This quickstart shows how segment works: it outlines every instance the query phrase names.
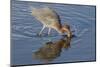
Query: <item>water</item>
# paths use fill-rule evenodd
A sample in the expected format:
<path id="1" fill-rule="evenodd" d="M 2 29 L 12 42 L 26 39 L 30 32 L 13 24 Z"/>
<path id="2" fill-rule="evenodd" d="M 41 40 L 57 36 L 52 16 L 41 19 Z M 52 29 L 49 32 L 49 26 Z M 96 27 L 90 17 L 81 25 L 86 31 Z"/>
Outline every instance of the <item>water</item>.
<path id="1" fill-rule="evenodd" d="M 73 35 L 75 35 L 76 36 L 72 38 L 71 44 L 71 48 L 70 48 L 67 50 L 62 49 L 62 51 L 59 57 L 55 58 L 53 61 L 47 62 L 50 63 L 58 63 L 67 62 L 84 61 L 94 61 L 95 59 L 95 22 L 96 18 L 95 17 L 95 6 L 86 6 L 72 5 L 56 4 L 42 3 L 32 2 L 16 1 L 12 1 L 11 12 L 11 30 L 11 64 L 14 65 L 19 65 L 36 64 L 42 64 L 45 62 L 34 59 L 33 58 L 32 54 L 45 44 L 45 42 L 51 41 L 55 41 L 60 39 L 61 37 L 56 31 L 52 30 L 51 35 L 49 36 L 46 35 L 47 31 L 47 28 L 44 32 L 42 37 L 38 37 L 36 34 L 41 30 L 42 26 L 43 25 L 32 16 L 31 15 L 31 8 L 34 7 L 41 7 L 48 6 L 55 10 L 59 15 L 61 19 L 61 23 L 63 24 L 66 23 L 70 25 L 71 27 L 72 32 L 73 30 Z"/>

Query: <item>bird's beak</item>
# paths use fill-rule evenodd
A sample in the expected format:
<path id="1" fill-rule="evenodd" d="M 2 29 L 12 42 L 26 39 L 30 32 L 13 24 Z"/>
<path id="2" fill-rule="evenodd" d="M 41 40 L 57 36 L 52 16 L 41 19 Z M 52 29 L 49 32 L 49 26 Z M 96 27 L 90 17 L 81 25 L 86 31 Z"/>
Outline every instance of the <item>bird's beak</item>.
<path id="1" fill-rule="evenodd" d="M 72 37 L 72 33 L 70 29 L 64 29 L 67 34 L 67 37 L 71 38 Z"/>

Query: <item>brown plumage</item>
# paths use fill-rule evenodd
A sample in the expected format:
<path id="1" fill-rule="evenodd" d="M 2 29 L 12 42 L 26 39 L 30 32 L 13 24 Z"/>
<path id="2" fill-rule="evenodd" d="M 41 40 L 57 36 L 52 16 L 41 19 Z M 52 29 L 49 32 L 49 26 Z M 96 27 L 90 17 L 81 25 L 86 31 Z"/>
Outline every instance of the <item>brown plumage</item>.
<path id="1" fill-rule="evenodd" d="M 59 15 L 52 9 L 47 7 L 43 7 L 45 8 L 33 8 L 32 11 L 32 15 L 43 24 L 43 27 L 40 32 L 39 35 L 41 35 L 43 30 L 44 30 L 45 27 L 48 27 L 49 28 L 48 33 L 49 36 L 51 29 L 53 29 L 57 31 L 58 33 L 62 34 L 66 32 L 67 32 L 68 37 L 71 37 L 72 33 L 71 35 L 70 27 L 67 25 L 62 26 Z"/>

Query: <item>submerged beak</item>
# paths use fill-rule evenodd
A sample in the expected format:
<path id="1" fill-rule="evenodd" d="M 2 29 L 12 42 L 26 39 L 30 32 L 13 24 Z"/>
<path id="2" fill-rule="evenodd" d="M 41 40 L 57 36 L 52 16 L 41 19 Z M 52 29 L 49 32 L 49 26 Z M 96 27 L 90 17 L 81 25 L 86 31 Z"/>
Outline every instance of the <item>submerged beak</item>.
<path id="1" fill-rule="evenodd" d="M 70 29 L 65 29 L 63 30 L 67 33 L 67 37 L 71 38 L 72 37 L 72 33 Z"/>
<path id="2" fill-rule="evenodd" d="M 67 36 L 71 38 L 72 36 L 72 32 L 69 30 L 65 31 L 67 32 Z"/>

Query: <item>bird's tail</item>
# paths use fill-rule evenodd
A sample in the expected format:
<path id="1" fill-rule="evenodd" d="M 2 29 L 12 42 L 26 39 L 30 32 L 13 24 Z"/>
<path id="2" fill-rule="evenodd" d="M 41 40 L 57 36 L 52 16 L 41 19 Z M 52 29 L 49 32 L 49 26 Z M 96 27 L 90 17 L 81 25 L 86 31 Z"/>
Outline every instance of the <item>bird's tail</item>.
<path id="1" fill-rule="evenodd" d="M 38 8 L 31 6 L 30 7 L 29 6 L 31 15 L 34 15 L 36 13 L 36 9 Z"/>
<path id="2" fill-rule="evenodd" d="M 32 11 L 33 9 L 37 9 L 35 7 L 31 6 L 29 6 L 30 10 Z"/>

